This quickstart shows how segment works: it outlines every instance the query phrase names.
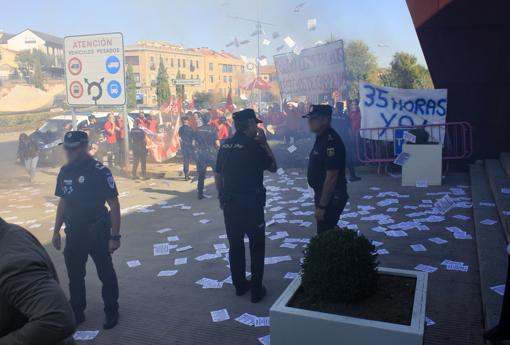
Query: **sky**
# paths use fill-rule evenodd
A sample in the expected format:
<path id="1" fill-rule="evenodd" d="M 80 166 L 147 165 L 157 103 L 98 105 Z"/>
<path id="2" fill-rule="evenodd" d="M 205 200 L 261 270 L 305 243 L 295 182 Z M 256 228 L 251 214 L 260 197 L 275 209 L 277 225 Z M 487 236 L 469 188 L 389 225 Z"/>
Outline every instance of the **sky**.
<path id="1" fill-rule="evenodd" d="M 256 56 L 257 46 L 255 37 L 249 37 L 255 30 L 255 24 L 229 17 L 243 17 L 269 23 L 262 26 L 267 38 L 273 42 L 267 46 L 261 45 L 261 54 L 269 58 L 278 53 L 288 52 L 288 48 L 277 52 L 275 48 L 283 44 L 282 39 L 288 35 L 303 48 L 312 47 L 317 40 L 343 39 L 346 44 L 350 40 L 363 40 L 377 57 L 381 66 L 388 66 L 394 53 L 398 51 L 409 52 L 417 57 L 419 63 L 426 65 L 405 0 L 307 0 L 297 13 L 293 10 L 305 0 L 122 0 L 88 0 L 84 1 L 54 0 L 0 0 L 0 30 L 10 33 L 17 33 L 29 28 L 62 37 L 70 35 L 107 32 L 123 32 L 126 46 L 141 40 L 156 40 L 179 44 L 189 47 L 207 47 L 217 50 L 225 50 L 235 55 Z M 249 38 L 249 43 L 236 47 L 226 47 L 236 36 L 240 42 Z M 316 18 L 318 27 L 313 31 L 307 30 L 307 19 Z M 281 36 L 273 41 L 271 34 L 277 31 Z"/>

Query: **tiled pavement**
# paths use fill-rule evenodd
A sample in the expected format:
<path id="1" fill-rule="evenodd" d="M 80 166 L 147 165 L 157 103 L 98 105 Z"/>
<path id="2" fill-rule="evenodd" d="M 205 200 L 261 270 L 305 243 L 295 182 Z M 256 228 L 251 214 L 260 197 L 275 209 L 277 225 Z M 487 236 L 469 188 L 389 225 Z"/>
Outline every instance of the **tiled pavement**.
<path id="1" fill-rule="evenodd" d="M 218 237 L 224 233 L 223 221 L 215 198 L 198 201 L 194 192 L 172 192 L 164 180 L 156 180 L 149 186 L 142 188 L 142 192 L 152 195 L 158 200 L 167 199 L 167 205 L 183 203 L 192 206 L 191 211 L 155 205 L 146 208 L 155 211 L 145 213 L 133 212 L 123 217 L 123 241 L 121 250 L 114 257 L 121 290 L 121 321 L 117 328 L 109 331 L 101 330 L 95 340 L 82 343 L 111 345 L 162 344 L 258 344 L 257 338 L 269 334 L 269 327 L 255 328 L 238 323 L 233 319 L 246 312 L 259 316 L 268 316 L 269 308 L 290 281 L 282 278 L 286 272 L 297 272 L 303 248 L 290 249 L 279 247 L 283 240 L 267 240 L 266 256 L 290 255 L 294 260 L 266 266 L 265 283 L 269 292 L 267 298 L 258 305 L 251 304 L 248 297 L 235 298 L 232 286 L 226 283 L 221 289 L 203 289 L 194 282 L 204 277 L 220 280 L 229 277 L 229 271 L 222 259 L 199 262 L 193 258 L 206 253 L 214 253 L 213 244 L 228 242 Z M 412 269 L 419 263 L 439 267 L 438 271 L 430 274 L 426 315 L 437 324 L 426 328 L 425 344 L 481 344 L 481 313 L 479 284 L 475 240 L 456 240 L 444 227 L 457 226 L 474 236 L 472 220 L 461 220 L 451 217 L 457 213 L 472 217 L 471 209 L 458 208 L 449 212 L 444 223 L 427 223 L 429 231 L 408 230 L 408 237 L 391 237 L 370 230 L 377 222 L 360 220 L 361 216 L 345 219 L 354 224 L 370 239 L 380 241 L 390 254 L 380 256 L 381 266 Z M 404 215 L 421 210 L 403 209 L 404 205 L 419 205 L 424 200 L 435 200 L 441 196 L 426 193 L 445 191 L 452 187 L 469 184 L 467 174 L 452 174 L 448 176 L 443 187 L 415 188 L 399 186 L 399 179 L 375 175 L 373 171 L 361 172 L 364 181 L 349 185 L 350 201 L 350 212 L 355 211 L 358 205 L 370 205 L 375 207 L 369 214 L 386 213 L 385 209 L 396 206 L 378 207 L 375 203 L 385 198 L 363 199 L 367 195 L 376 196 L 379 192 L 392 191 L 411 197 L 400 199 L 399 212 L 390 213 L 396 223 L 411 219 Z M 268 175 L 270 185 L 290 189 L 277 192 L 283 199 L 271 202 L 271 207 L 284 206 L 283 211 L 267 212 L 266 221 L 276 213 L 286 212 L 288 220 L 294 219 L 313 220 L 313 216 L 295 216 L 286 208 L 297 207 L 302 211 L 312 210 L 299 204 L 277 204 L 282 201 L 295 200 L 302 196 L 302 190 L 296 191 L 292 187 L 307 188 L 303 170 L 287 171 L 289 179 L 294 181 L 294 185 L 286 185 L 287 181 L 279 184 L 277 175 Z M 100 287 L 93 265 L 89 264 L 87 282 L 88 298 L 87 320 L 79 330 L 100 330 L 102 319 L 102 305 L 100 297 Z M 167 236 L 179 235 L 178 245 L 191 245 L 193 249 L 178 254 L 174 250 L 167 256 L 153 256 L 153 244 L 165 242 Z M 273 234 L 277 231 L 287 231 L 290 237 L 309 237 L 314 235 L 314 225 L 308 228 L 287 223 L 270 226 L 266 229 Z M 470 267 L 468 272 L 447 271 L 440 263 L 446 259 L 463 262 Z M 213 324 L 209 311 L 227 308 L 232 319 Z M 66 282 L 62 256 L 50 249 L 65 287 Z M 157 277 L 158 271 L 178 269 L 177 275 L 170 277 Z M 413 252 L 408 245 L 421 243 L 426 246 L 427 252 Z M 174 258 L 188 256 L 188 264 L 174 267 Z M 440 237 L 448 240 L 448 244 L 438 245 L 427 240 L 432 237 Z M 143 265 L 129 269 L 126 261 L 139 259 Z M 172 227 L 171 231 L 160 235 L 156 230 Z M 199 219 L 211 219 L 210 224 L 200 224 Z M 205 216 L 191 216 L 194 212 L 205 212 Z M 466 197 L 470 197 L 469 188 L 465 188 Z M 211 185 L 208 194 L 215 194 Z M 379 187 L 378 192 L 368 188 Z"/>

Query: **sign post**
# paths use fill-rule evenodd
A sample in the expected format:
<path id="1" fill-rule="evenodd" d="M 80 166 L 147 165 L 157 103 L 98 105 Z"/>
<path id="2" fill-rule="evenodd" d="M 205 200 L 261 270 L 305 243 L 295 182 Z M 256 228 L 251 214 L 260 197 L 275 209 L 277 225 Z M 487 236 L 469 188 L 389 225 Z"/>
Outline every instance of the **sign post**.
<path id="1" fill-rule="evenodd" d="M 124 116 L 125 146 L 128 142 L 128 123 L 126 101 L 123 34 L 117 33 L 92 34 L 64 37 L 64 51 L 67 103 L 72 107 L 73 121 L 73 129 L 76 129 L 75 107 L 106 106 L 123 107 Z M 129 154 L 126 149 L 125 154 Z"/>

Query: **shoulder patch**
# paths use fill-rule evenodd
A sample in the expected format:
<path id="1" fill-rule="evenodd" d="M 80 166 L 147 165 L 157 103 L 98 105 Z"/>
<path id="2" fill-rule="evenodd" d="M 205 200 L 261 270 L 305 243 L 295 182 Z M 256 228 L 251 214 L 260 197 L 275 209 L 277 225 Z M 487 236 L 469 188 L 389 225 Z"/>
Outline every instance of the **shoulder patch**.
<path id="1" fill-rule="evenodd" d="M 107 181 L 108 185 L 111 189 L 115 189 L 115 182 L 113 177 L 110 173 L 107 177 Z"/>
<path id="2" fill-rule="evenodd" d="M 335 148 L 333 147 L 328 147 L 326 151 L 326 153 L 328 157 L 332 157 L 335 156 Z"/>

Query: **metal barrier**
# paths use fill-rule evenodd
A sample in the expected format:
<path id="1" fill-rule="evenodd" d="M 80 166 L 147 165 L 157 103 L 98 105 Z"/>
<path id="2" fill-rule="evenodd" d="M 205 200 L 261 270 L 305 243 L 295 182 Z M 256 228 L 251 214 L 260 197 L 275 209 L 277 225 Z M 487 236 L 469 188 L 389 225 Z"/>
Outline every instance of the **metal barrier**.
<path id="1" fill-rule="evenodd" d="M 395 135 L 397 130 L 415 129 L 422 128 L 426 130 L 430 136 L 430 141 L 443 142 L 443 161 L 457 160 L 470 158 L 473 152 L 472 129 L 471 124 L 467 122 L 453 122 L 444 124 L 432 124 L 420 126 L 371 128 L 360 129 L 359 133 L 356 137 L 356 150 L 358 160 L 363 163 L 388 163 L 393 162 L 396 156 L 395 149 Z"/>

